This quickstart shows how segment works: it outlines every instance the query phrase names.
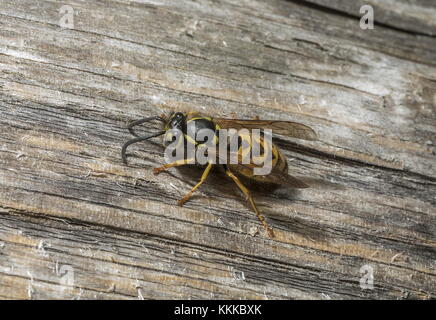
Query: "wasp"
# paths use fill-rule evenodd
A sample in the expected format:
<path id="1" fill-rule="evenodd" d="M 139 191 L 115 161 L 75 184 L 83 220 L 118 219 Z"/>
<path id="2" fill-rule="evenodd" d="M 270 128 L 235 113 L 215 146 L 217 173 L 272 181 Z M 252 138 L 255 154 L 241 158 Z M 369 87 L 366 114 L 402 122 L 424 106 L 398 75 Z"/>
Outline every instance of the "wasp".
<path id="1" fill-rule="evenodd" d="M 191 144 L 197 149 L 203 147 L 205 143 L 204 138 L 197 138 L 196 134 L 188 136 L 187 131 L 188 126 L 194 124 L 196 133 L 203 129 L 208 129 L 214 132 L 213 140 L 218 144 L 220 136 L 218 132 L 223 129 L 247 129 L 245 135 L 239 136 L 239 143 L 243 140 L 248 142 L 248 149 L 253 141 L 249 130 L 258 129 L 271 129 L 272 133 L 307 140 L 317 140 L 317 135 L 314 130 L 303 124 L 290 121 L 266 120 L 248 120 L 212 117 L 195 112 L 174 112 L 168 116 L 153 116 L 140 119 L 129 124 L 127 128 L 135 137 L 125 143 L 122 147 L 121 154 L 123 162 L 127 164 L 126 150 L 129 145 L 156 137 L 164 135 L 163 142 L 165 146 L 175 140 L 174 132 L 178 132 L 186 137 L 185 144 Z M 269 173 L 262 175 L 255 175 L 254 170 L 259 164 L 250 163 L 246 164 L 240 163 L 232 163 L 218 164 L 210 162 L 206 166 L 199 181 L 182 199 L 178 201 L 178 205 L 182 206 L 190 199 L 193 194 L 205 181 L 213 166 L 222 165 L 227 176 L 231 178 L 246 197 L 257 217 L 270 237 L 274 237 L 273 229 L 269 226 L 257 206 L 250 191 L 240 180 L 248 179 L 260 183 L 299 188 L 308 188 L 307 184 L 289 174 L 287 161 L 284 155 L 274 143 L 270 143 L 262 136 L 257 139 L 265 155 L 266 150 L 271 153 L 271 169 Z M 160 121 L 163 125 L 161 131 L 145 136 L 138 136 L 132 128 L 149 121 Z M 170 168 L 195 163 L 195 159 L 183 158 L 153 169 L 153 173 L 156 175 Z M 247 150 L 241 147 L 236 152 L 239 159 Z"/>

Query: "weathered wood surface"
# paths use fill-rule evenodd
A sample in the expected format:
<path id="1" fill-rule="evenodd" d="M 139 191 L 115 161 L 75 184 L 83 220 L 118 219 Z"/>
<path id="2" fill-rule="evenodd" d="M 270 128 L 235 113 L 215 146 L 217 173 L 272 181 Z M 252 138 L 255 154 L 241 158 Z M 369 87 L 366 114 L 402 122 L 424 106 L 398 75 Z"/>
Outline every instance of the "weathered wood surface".
<path id="1" fill-rule="evenodd" d="M 2 0 L 0 4 L 0 297 L 8 299 L 68 298 L 83 299 L 191 298 L 280 299 L 436 298 L 436 159 L 436 70 L 435 7 L 433 1 L 366 1 L 375 7 L 375 30 L 360 30 L 358 5 L 348 5 L 349 1 L 241 1 L 237 0 L 183 1 L 157 0 L 65 1 Z M 131 137 L 124 126 L 131 120 L 172 110 L 199 110 L 215 115 L 297 120 L 316 129 L 321 139 L 315 143 L 282 138 L 277 141 L 288 158 L 291 172 L 313 186 L 300 192 L 283 189 L 255 195 L 270 225 L 275 229 L 276 239 L 269 239 L 235 186 L 218 170 L 183 209 L 175 205 L 201 175 L 195 168 L 174 169 L 157 177 L 150 170 L 163 162 L 162 149 L 157 143 L 132 146 L 129 167 L 120 163 L 120 145 Z M 75 10 L 74 29 L 59 28 L 60 7 L 66 3 Z M 360 289 L 361 267 L 367 265 L 374 269 L 374 289 Z M 144 133 L 157 130 L 157 123 L 144 127 Z"/>

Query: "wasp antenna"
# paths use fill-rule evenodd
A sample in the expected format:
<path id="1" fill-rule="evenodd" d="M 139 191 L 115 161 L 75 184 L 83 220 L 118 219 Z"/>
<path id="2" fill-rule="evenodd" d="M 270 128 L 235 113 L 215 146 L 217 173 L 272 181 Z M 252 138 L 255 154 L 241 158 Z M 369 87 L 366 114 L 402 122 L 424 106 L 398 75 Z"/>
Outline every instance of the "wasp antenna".
<path id="1" fill-rule="evenodd" d="M 166 121 L 163 117 L 157 116 L 154 116 L 150 117 L 144 118 L 131 122 L 127 127 L 127 128 L 131 134 L 137 137 L 139 136 L 134 132 L 133 127 L 149 121 L 155 120 L 160 121 L 165 123 Z"/>
<path id="2" fill-rule="evenodd" d="M 155 137 L 162 135 L 166 132 L 164 131 L 160 131 L 162 132 L 155 133 L 147 136 L 139 137 L 134 138 L 128 141 L 122 146 L 121 153 L 122 160 L 124 164 L 127 164 L 127 161 L 126 150 L 129 145 Z"/>

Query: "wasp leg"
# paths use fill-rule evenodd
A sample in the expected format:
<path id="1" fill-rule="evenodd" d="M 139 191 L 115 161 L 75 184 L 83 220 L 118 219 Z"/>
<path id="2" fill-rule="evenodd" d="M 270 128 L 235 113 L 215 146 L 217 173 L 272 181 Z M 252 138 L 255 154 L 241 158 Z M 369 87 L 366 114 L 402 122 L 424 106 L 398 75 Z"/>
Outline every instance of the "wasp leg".
<path id="1" fill-rule="evenodd" d="M 172 167 L 181 166 L 191 163 L 195 163 L 195 159 L 191 158 L 189 159 L 184 159 L 178 160 L 174 162 L 167 164 L 164 165 L 160 167 L 157 167 L 153 169 L 153 173 L 156 175 Z"/>
<path id="2" fill-rule="evenodd" d="M 178 201 L 178 205 L 181 206 L 183 206 L 189 199 L 192 195 L 195 190 L 205 181 L 213 165 L 212 163 L 209 163 L 203 173 L 199 182 L 185 195 L 182 199 Z"/>
<path id="3" fill-rule="evenodd" d="M 229 169 L 226 169 L 226 174 L 233 179 L 233 180 L 244 194 L 247 198 L 251 205 L 259 220 L 262 224 L 271 238 L 274 238 L 274 234 L 272 228 L 270 228 L 265 220 L 265 219 L 258 209 L 254 201 L 250 192 L 241 182 Z"/>

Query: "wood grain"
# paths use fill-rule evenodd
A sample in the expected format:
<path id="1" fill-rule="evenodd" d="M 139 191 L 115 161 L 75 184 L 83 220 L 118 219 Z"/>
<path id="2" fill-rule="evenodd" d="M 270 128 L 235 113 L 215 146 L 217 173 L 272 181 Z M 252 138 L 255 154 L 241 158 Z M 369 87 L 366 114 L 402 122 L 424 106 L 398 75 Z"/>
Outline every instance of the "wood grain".
<path id="1" fill-rule="evenodd" d="M 238 1 L 234 0 L 186 1 L 59 1 L 2 0 L 0 12 L 0 299 L 355 299 L 423 299 L 436 298 L 436 45 L 434 20 L 427 19 L 436 9 L 431 1 L 390 0 L 395 10 L 379 1 L 366 1 L 375 7 L 375 29 L 360 30 L 358 4 L 348 5 L 348 1 Z M 163 163 L 163 151 L 159 140 L 129 147 L 129 166 L 121 163 L 120 148 L 131 137 L 125 127 L 130 121 L 149 115 L 158 115 L 175 110 L 196 110 L 216 116 L 300 121 L 316 130 L 320 141 L 300 141 L 280 136 L 276 141 L 289 160 L 290 172 L 313 187 L 300 191 L 284 189 L 254 192 L 260 207 L 277 236 L 269 239 L 239 191 L 218 169 L 182 209 L 175 203 L 195 184 L 202 172 L 194 168 L 179 168 L 154 177 L 152 168 Z M 74 9 L 74 29 L 60 28 L 60 7 L 66 3 Z M 361 289 L 360 282 L 364 265 L 374 268 L 374 289 Z M 142 132 L 155 132 L 159 123 L 142 126 Z"/>

